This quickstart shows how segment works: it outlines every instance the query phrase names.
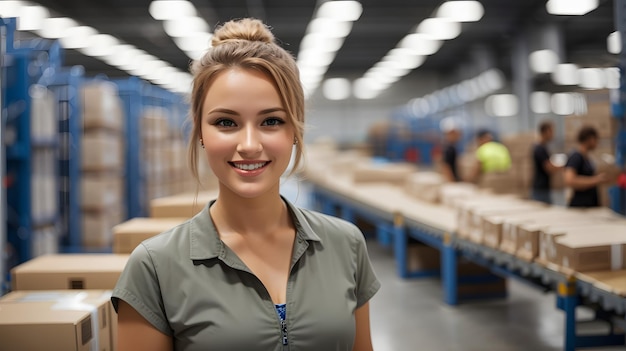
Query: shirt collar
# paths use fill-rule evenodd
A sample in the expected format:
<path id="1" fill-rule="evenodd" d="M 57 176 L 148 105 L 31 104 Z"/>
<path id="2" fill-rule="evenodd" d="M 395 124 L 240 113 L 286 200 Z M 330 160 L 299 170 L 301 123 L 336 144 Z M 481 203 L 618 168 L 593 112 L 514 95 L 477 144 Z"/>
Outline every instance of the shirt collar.
<path id="1" fill-rule="evenodd" d="M 217 258 L 225 255 L 225 245 L 220 239 L 214 224 L 209 213 L 209 209 L 216 200 L 211 200 L 197 215 L 193 217 L 190 223 L 190 259 L 195 260 L 203 260 Z M 296 228 L 296 238 L 311 241 L 321 242 L 321 240 L 311 227 L 301 209 L 297 207 L 281 196 L 284 202 L 286 203 Z"/>

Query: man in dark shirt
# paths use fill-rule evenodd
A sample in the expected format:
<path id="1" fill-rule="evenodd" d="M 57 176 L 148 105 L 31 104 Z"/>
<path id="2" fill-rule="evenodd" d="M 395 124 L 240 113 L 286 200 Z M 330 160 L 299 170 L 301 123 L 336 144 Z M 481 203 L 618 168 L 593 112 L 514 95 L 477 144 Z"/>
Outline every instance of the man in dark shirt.
<path id="1" fill-rule="evenodd" d="M 579 131 L 577 140 L 579 144 L 577 149 L 570 155 L 566 165 L 564 180 L 566 185 L 573 188 L 574 192 L 569 204 L 570 207 L 599 207 L 598 186 L 606 181 L 606 175 L 602 173 L 596 175 L 594 166 L 589 160 L 588 153 L 596 148 L 598 141 L 598 134 L 595 128 L 586 126 Z"/>
<path id="2" fill-rule="evenodd" d="M 451 118 L 449 117 L 441 121 L 440 127 L 444 133 L 445 141 L 443 152 L 443 157 L 442 172 L 447 181 L 452 182 L 457 182 L 461 180 L 457 168 L 457 148 L 456 144 L 459 142 L 461 135 L 458 124 Z"/>
<path id="3" fill-rule="evenodd" d="M 552 203 L 550 194 L 551 188 L 551 175 L 563 168 L 555 166 L 550 160 L 550 154 L 548 148 L 548 143 L 553 139 L 554 133 L 553 124 L 549 122 L 544 122 L 540 124 L 539 129 L 540 138 L 538 143 L 533 146 L 533 157 L 534 173 L 532 187 L 532 199 L 550 204 Z"/>

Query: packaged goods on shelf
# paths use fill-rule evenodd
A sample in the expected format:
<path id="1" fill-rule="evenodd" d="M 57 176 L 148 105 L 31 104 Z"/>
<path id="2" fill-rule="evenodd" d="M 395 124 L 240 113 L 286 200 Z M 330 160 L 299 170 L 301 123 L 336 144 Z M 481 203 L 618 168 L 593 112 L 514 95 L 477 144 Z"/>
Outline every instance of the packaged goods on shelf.
<path id="1" fill-rule="evenodd" d="M 58 229 L 53 226 L 47 226 L 45 227 L 37 228 L 33 229 L 31 236 L 31 242 L 32 256 L 36 257 L 48 254 L 57 253 L 59 250 L 59 238 Z"/>
<path id="2" fill-rule="evenodd" d="M 420 200 L 432 203 L 440 203 L 440 188 L 446 182 L 441 174 L 434 172 L 418 172 L 408 176 L 405 184 L 405 188 L 408 194 L 411 195 Z"/>
<path id="3" fill-rule="evenodd" d="M 168 119 L 169 112 L 165 108 L 157 107 L 146 107 L 144 110 L 140 120 L 141 135 L 144 143 L 149 143 L 162 141 L 168 139 L 170 135 L 170 129 Z"/>
<path id="4" fill-rule="evenodd" d="M 588 110 L 587 114 L 578 116 L 568 116 L 564 118 L 565 140 L 572 141 L 576 141 L 577 139 L 578 133 L 583 126 L 589 126 L 594 127 L 597 131 L 600 139 L 608 139 L 613 138 L 616 130 L 616 121 L 612 116 L 610 109 L 610 103 L 608 99 L 604 102 L 592 103 L 588 105 Z"/>
<path id="5" fill-rule="evenodd" d="M 82 245 L 88 248 L 100 248 L 111 247 L 113 240 L 113 227 L 123 221 L 125 216 L 121 209 L 116 207 L 112 207 L 107 209 L 103 209 L 96 211 L 82 211 Z"/>
<path id="6" fill-rule="evenodd" d="M 82 167 L 83 171 L 99 171 L 122 170 L 124 163 L 123 150 L 124 146 L 120 135 L 112 133 L 108 133 L 103 131 L 92 131 L 84 133 L 82 140 Z"/>
<path id="7" fill-rule="evenodd" d="M 129 255 L 109 254 L 54 254 L 41 256 L 14 267 L 11 271 L 11 278 L 12 290 L 43 290 L 66 289 L 113 289 L 128 260 Z"/>
<path id="8" fill-rule="evenodd" d="M 31 97 L 31 139 L 39 141 L 53 141 L 58 139 L 58 119 L 56 115 L 57 108 L 54 95 L 51 91 L 44 87 L 39 85 L 32 85 L 29 92 Z"/>
<path id="9" fill-rule="evenodd" d="M 502 137 L 502 144 L 506 146 L 509 151 L 512 160 L 530 159 L 533 145 L 537 140 L 537 138 L 534 132 L 528 132 L 524 133 L 520 133 L 516 134 L 506 135 Z"/>
<path id="10" fill-rule="evenodd" d="M 361 164 L 357 165 L 352 176 L 353 182 L 356 183 L 385 182 L 399 184 L 404 183 L 408 176 L 416 172 L 418 168 L 414 165 L 403 163 L 377 164 L 371 163 L 369 164 Z"/>
<path id="11" fill-rule="evenodd" d="M 483 189 L 487 189 L 491 191 L 495 194 L 503 194 L 516 193 L 517 189 L 519 188 L 515 178 L 514 172 L 510 171 L 503 172 L 491 172 L 481 175 L 479 183 L 479 187 Z"/>
<path id="12" fill-rule="evenodd" d="M 112 207 L 121 208 L 124 201 L 124 182 L 121 174 L 116 172 L 109 173 L 105 172 L 92 173 L 84 172 L 81 178 L 81 193 L 82 201 L 81 205 L 84 210 L 98 210 L 109 209 Z"/>
<path id="13" fill-rule="evenodd" d="M 118 91 L 117 87 L 114 83 L 105 81 L 93 81 L 83 85 L 81 92 L 83 104 L 83 127 L 85 130 L 96 129 L 106 129 L 114 131 L 122 131 L 124 128 L 124 118 L 122 110 L 122 102 L 118 95 Z"/>
<path id="14" fill-rule="evenodd" d="M 58 207 L 58 193 L 59 187 L 56 174 L 57 170 L 56 163 L 58 162 L 54 149 L 42 149 L 40 150 L 34 150 L 32 154 L 31 187 L 31 196 L 32 216 L 35 221 L 44 219 L 48 219 L 52 217 L 57 213 Z"/>
<path id="15" fill-rule="evenodd" d="M 586 234 L 570 234 L 570 232 L 563 236 L 556 238 L 556 247 L 557 263 L 564 268 L 579 272 L 599 271 L 610 270 L 620 270 L 626 268 L 626 238 L 624 234 L 624 223 L 617 225 L 599 225 L 589 229 Z"/>
<path id="16" fill-rule="evenodd" d="M 217 191 L 207 191 L 203 192 L 183 194 L 155 199 L 150 202 L 150 215 L 154 218 L 190 218 L 194 216 L 204 208 L 208 202 L 217 198 Z"/>
<path id="17" fill-rule="evenodd" d="M 32 320 L 33 325 L 46 320 L 52 325 L 39 326 L 36 338 L 42 345 L 33 349 L 51 349 L 49 343 L 56 343 L 56 337 L 61 337 L 55 333 L 62 321 L 80 314 L 76 312 L 86 312 L 91 317 L 89 321 L 90 327 L 85 324 L 81 324 L 81 328 L 76 328 L 81 333 L 72 339 L 79 346 L 78 350 L 83 350 L 81 341 L 88 341 L 82 337 L 90 335 L 91 345 L 97 346 L 86 350 L 96 349 L 100 351 L 110 351 L 114 349 L 117 330 L 117 318 L 110 302 L 111 292 L 106 290 L 86 290 L 82 291 L 70 290 L 48 290 L 35 292 L 29 291 L 14 291 L 0 298 L 0 310 L 6 313 L 6 307 L 12 313 L 31 313 L 38 317 L 43 316 L 39 321 Z M 26 334 L 21 323 L 25 320 L 19 321 L 20 317 L 13 315 L 17 322 L 14 327 L 21 326 L 20 334 Z M 15 349 L 32 349 L 24 347 L 32 344 L 20 343 Z M 25 335 L 18 335 L 14 342 L 20 341 L 24 342 Z M 6 342 L 11 339 L 3 338 L 3 345 L 7 346 Z M 67 332 L 71 329 L 68 322 Z M 72 335 L 69 331 L 65 336 Z M 65 350 L 73 350 L 73 348 L 66 348 Z M 65 345 L 69 347 L 68 340 Z M 55 324 L 54 318 L 58 318 Z"/>
<path id="18" fill-rule="evenodd" d="M 131 253 L 141 242 L 154 236 L 169 230 L 185 222 L 187 218 L 135 218 L 117 225 L 113 229 L 114 238 L 113 249 L 114 253 L 123 254 Z"/>
<path id="19" fill-rule="evenodd" d="M 478 166 L 478 162 L 476 157 L 474 153 L 467 151 L 459 156 L 457 163 L 459 175 L 460 178 L 465 181 L 471 180 L 475 173 Z"/>

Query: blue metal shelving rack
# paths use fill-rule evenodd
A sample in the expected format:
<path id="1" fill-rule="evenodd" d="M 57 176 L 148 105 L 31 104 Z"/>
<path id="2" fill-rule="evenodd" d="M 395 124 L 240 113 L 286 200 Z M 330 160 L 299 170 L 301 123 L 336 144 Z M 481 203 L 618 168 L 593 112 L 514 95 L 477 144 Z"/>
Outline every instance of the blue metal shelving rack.
<path id="1" fill-rule="evenodd" d="M 60 218 L 58 208 L 55 214 L 48 218 L 33 218 L 31 198 L 31 171 L 33 151 L 39 149 L 57 150 L 59 143 L 56 137 L 49 140 L 36 140 L 31 137 L 31 104 L 30 89 L 33 84 L 40 84 L 40 80 L 52 70 L 60 69 L 61 60 L 61 48 L 57 43 L 41 40 L 32 40 L 16 43 L 7 47 L 7 57 L 9 61 L 7 68 L 5 104 L 7 108 L 6 137 L 7 207 L 7 234 L 10 247 L 8 265 L 10 267 L 30 259 L 32 255 L 32 233 L 34 228 L 46 226 L 58 226 Z M 8 21 L 9 31 L 14 30 L 15 22 Z"/>
<path id="2" fill-rule="evenodd" d="M 626 174 L 626 3 L 623 1 L 614 1 L 614 19 L 616 28 L 621 34 L 622 46 L 622 50 L 619 56 L 620 88 L 618 93 L 612 104 L 612 109 L 613 115 L 618 122 L 618 129 L 615 141 L 616 147 L 616 164 L 622 166 L 622 172 Z M 613 187 L 610 191 L 611 208 L 616 212 L 626 215 L 626 189 L 619 187 Z"/>
<path id="3" fill-rule="evenodd" d="M 119 95 L 122 100 L 126 119 L 125 133 L 126 139 L 126 183 L 127 217 L 130 218 L 147 216 L 149 211 L 146 201 L 146 177 L 142 165 L 142 143 L 140 130 L 141 126 L 141 117 L 145 107 L 152 106 L 165 108 L 171 111 L 175 108 L 186 110 L 184 99 L 179 95 L 143 81 L 136 77 L 131 77 L 126 79 L 114 80 L 117 85 Z M 179 119 L 174 118 L 168 122 L 175 126 L 183 122 Z"/>

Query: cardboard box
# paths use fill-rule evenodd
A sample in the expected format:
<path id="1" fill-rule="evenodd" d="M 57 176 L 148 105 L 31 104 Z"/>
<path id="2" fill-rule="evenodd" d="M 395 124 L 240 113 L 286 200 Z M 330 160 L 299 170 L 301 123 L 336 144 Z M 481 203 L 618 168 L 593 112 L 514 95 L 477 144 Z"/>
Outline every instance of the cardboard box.
<path id="1" fill-rule="evenodd" d="M 39 313 L 53 313 L 60 316 L 68 312 L 73 313 L 80 311 L 88 312 L 91 316 L 92 338 L 92 343 L 95 349 L 101 351 L 110 351 L 115 348 L 114 337 L 117 333 L 117 317 L 114 313 L 110 300 L 111 296 L 111 291 L 99 290 L 85 290 L 81 291 L 71 290 L 48 290 L 44 291 L 15 291 L 7 294 L 0 299 L 0 312 L 3 306 L 10 305 L 38 309 Z"/>
<path id="2" fill-rule="evenodd" d="M 154 236 L 169 230 L 185 222 L 187 218 L 135 218 L 117 225 L 113 229 L 114 242 L 113 245 L 113 252 L 119 254 L 130 254 L 141 242 Z"/>
<path id="3" fill-rule="evenodd" d="M 166 109 L 159 107 L 149 107 L 144 109 L 143 113 L 140 119 L 141 136 L 144 141 L 149 144 L 162 141 L 166 139 L 170 136 L 170 130 L 168 120 L 169 113 Z"/>
<path id="4" fill-rule="evenodd" d="M 482 219 L 483 232 L 483 244 L 490 247 L 499 249 L 503 240 L 505 225 L 509 233 L 510 231 L 509 227 L 512 221 L 521 220 L 522 224 L 525 219 L 531 219 L 552 209 L 549 207 L 537 206 L 537 208 L 528 211 L 510 212 L 484 215 Z M 513 246 L 515 246 L 516 238 L 513 242 Z M 506 240 L 512 240 L 508 236 Z M 510 252 L 512 250 L 506 250 Z"/>
<path id="5" fill-rule="evenodd" d="M 82 171 L 111 171 L 122 170 L 124 163 L 122 140 L 120 136 L 115 134 L 99 132 L 89 132 L 82 136 Z"/>
<path id="6" fill-rule="evenodd" d="M 587 235 L 573 235 L 567 234 L 556 239 L 556 246 L 557 262 L 564 268 L 579 272 L 618 270 L 626 268 L 626 237 L 623 225 L 602 225 L 589 228 Z"/>
<path id="7" fill-rule="evenodd" d="M 105 81 L 84 83 L 81 89 L 83 112 L 83 128 L 88 129 L 101 128 L 105 128 L 116 131 L 122 131 L 125 119 L 122 108 L 122 102 L 118 95 L 117 87 L 114 83 Z"/>
<path id="8" fill-rule="evenodd" d="M 576 232 L 580 233 L 583 235 L 588 235 L 591 230 L 599 224 L 596 220 L 590 220 L 585 222 L 575 221 L 567 223 L 560 223 L 547 226 L 541 229 L 539 235 L 539 252 L 538 257 L 541 262 L 548 262 L 557 264 L 556 243 L 557 238 L 568 234 L 577 235 Z"/>
<path id="9" fill-rule="evenodd" d="M 504 172 L 494 172 L 486 173 L 481 175 L 479 183 L 479 187 L 484 189 L 488 189 L 495 194 L 501 194 L 514 193 L 517 188 L 517 184 L 515 180 L 515 173 L 511 171 Z"/>
<path id="10" fill-rule="evenodd" d="M 352 177 L 354 183 L 384 182 L 398 184 L 403 184 L 409 176 L 417 171 L 417 167 L 413 165 L 404 163 L 394 163 L 392 164 L 365 164 L 357 165 Z"/>
<path id="11" fill-rule="evenodd" d="M 124 200 L 124 184 L 122 176 L 116 173 L 83 173 L 81 179 L 81 195 L 82 201 L 81 205 L 82 209 L 91 210 L 96 210 L 109 209 L 113 207 L 121 207 Z"/>
<path id="12" fill-rule="evenodd" d="M 161 198 L 150 201 L 150 216 L 153 218 L 191 218 L 201 211 L 209 202 L 217 198 L 218 192 L 216 191 L 203 191 L 205 192 L 194 193 L 190 193 Z"/>
<path id="13" fill-rule="evenodd" d="M 128 260 L 129 255 L 107 254 L 57 254 L 38 257 L 15 267 L 11 271 L 12 290 L 43 290 L 66 289 L 113 289 Z"/>
<path id="14" fill-rule="evenodd" d="M 35 350 L 58 351 L 91 351 L 94 335 L 92 326 L 94 322 L 91 313 L 87 311 L 61 311 L 42 308 L 45 306 L 29 304 L 0 304 L 0 338 L 3 350 Z"/>
<path id="15" fill-rule="evenodd" d="M 413 174 L 408 177 L 405 184 L 405 188 L 408 194 L 420 200 L 431 203 L 437 203 L 441 200 L 439 199 L 441 185 L 443 185 L 445 181 L 442 175 L 434 172 L 419 172 Z"/>
<path id="16" fill-rule="evenodd" d="M 441 185 L 439 189 L 439 197 L 444 206 L 453 207 L 456 200 L 471 198 L 477 195 L 478 189 L 475 184 L 470 183 L 458 182 L 456 183 L 446 183 Z"/>
<path id="17" fill-rule="evenodd" d="M 98 211 L 82 211 L 82 243 L 85 247 L 94 248 L 109 248 L 113 243 L 113 227 L 119 224 L 124 220 L 125 216 L 121 213 L 121 209 L 117 207 L 113 207 L 109 209 Z"/>

